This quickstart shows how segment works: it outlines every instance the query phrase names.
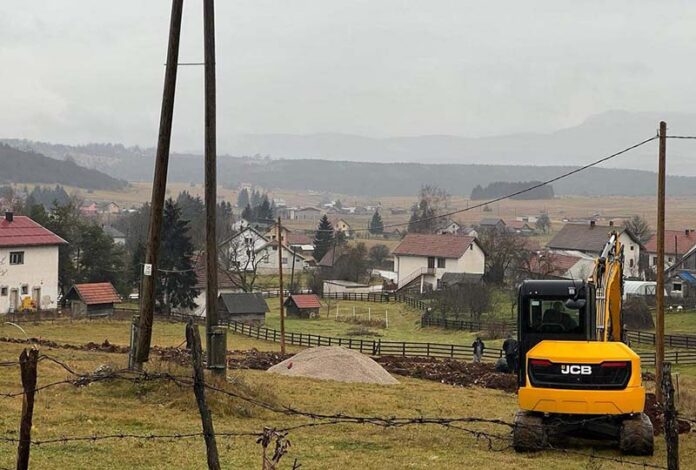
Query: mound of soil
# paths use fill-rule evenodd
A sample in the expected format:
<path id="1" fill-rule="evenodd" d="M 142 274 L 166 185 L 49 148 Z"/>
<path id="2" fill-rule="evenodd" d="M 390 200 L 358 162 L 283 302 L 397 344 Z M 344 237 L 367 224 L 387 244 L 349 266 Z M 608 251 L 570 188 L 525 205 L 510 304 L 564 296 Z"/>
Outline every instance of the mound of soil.
<path id="1" fill-rule="evenodd" d="M 513 393 L 517 390 L 517 384 L 516 375 L 496 372 L 494 364 L 482 363 L 472 363 L 449 360 L 443 360 L 432 358 L 412 358 L 392 356 L 386 356 L 375 359 L 388 371 L 395 374 L 436 381 L 450 385 L 469 386 L 480 386 L 486 388 L 498 389 Z"/>
<path id="2" fill-rule="evenodd" d="M 284 375 L 305 377 L 326 380 L 356 383 L 370 383 L 387 385 L 399 383 L 386 370 L 371 358 L 358 352 L 349 349 L 338 347 L 316 347 L 301 352 L 268 369 L 268 372 Z"/>
<path id="3" fill-rule="evenodd" d="M 645 412 L 652 422 L 653 426 L 654 435 L 662 434 L 664 431 L 664 412 L 662 406 L 657 401 L 654 393 L 646 393 Z M 688 421 L 677 419 L 678 434 L 682 434 L 690 432 L 691 428 L 691 425 Z"/>

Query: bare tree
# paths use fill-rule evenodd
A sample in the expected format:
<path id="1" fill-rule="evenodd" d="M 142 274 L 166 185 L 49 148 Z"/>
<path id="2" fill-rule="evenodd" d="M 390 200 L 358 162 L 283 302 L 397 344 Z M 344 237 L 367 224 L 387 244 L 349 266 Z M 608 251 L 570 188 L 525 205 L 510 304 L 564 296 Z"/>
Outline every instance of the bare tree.
<path id="1" fill-rule="evenodd" d="M 267 250 L 260 251 L 256 250 L 254 239 L 241 236 L 236 236 L 229 240 L 223 249 L 219 250 L 219 254 L 221 264 L 226 272 L 230 273 L 229 280 L 237 287 L 245 292 L 252 292 L 258 277 L 258 269 L 260 265 L 269 261 L 269 254 Z"/>
<path id="2" fill-rule="evenodd" d="M 644 245 L 652 236 L 652 230 L 647 222 L 644 218 L 639 215 L 635 215 L 630 219 L 623 221 L 623 227 L 628 230 Z"/>
<path id="3" fill-rule="evenodd" d="M 408 226 L 408 231 L 414 233 L 436 233 L 446 225 L 446 219 L 440 216 L 448 209 L 450 195 L 442 189 L 436 186 L 425 185 L 420 190 L 418 202 L 413 205 L 411 209 L 411 216 Z"/>
<path id="4" fill-rule="evenodd" d="M 530 255 L 526 240 L 522 237 L 507 231 L 491 230 L 485 230 L 480 235 L 480 241 L 486 256 L 486 276 L 487 281 L 495 284 L 503 284 L 507 276 L 511 275 L 516 268 L 528 261 Z"/>

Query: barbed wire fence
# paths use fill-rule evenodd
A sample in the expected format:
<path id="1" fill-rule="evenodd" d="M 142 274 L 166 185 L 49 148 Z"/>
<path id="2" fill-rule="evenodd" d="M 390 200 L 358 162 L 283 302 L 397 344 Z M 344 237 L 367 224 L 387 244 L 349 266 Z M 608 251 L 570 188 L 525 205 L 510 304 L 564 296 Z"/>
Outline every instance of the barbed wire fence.
<path id="1" fill-rule="evenodd" d="M 0 367 L 19 367 L 23 377 L 21 391 L 0 392 L 0 399 L 23 397 L 20 437 L 0 436 L 0 444 L 18 445 L 17 469 L 28 469 L 30 450 L 32 446 L 41 446 L 79 442 L 99 443 L 104 441 L 125 439 L 164 443 L 187 439 L 203 439 L 206 443 L 209 469 L 220 468 L 216 448 L 212 455 L 210 441 L 215 442 L 215 438 L 254 438 L 261 447 L 263 470 L 278 470 L 282 458 L 288 454 L 291 444 L 289 437 L 292 432 L 305 429 L 344 425 L 363 425 L 392 429 L 415 426 L 435 426 L 466 434 L 483 443 L 488 451 L 500 452 L 512 449 L 512 433 L 516 426 L 535 426 L 529 424 L 521 425 L 500 418 L 466 417 L 437 417 L 419 416 L 413 417 L 352 415 L 343 413 L 331 414 L 303 410 L 289 405 L 278 405 L 221 385 L 204 382 L 202 362 L 195 359 L 196 354 L 201 359 L 200 337 L 195 341 L 197 327 L 191 321 L 186 327 L 188 335 L 194 335 L 187 351 L 192 357 L 192 376 L 168 373 L 140 371 L 125 369 L 114 370 L 107 368 L 90 373 L 81 373 L 61 359 L 40 352 L 36 345 L 22 352 L 18 361 L 0 361 Z M 114 432 L 102 434 L 66 435 L 40 439 L 31 439 L 31 422 L 33 418 L 33 407 L 26 406 L 28 402 L 33 402 L 35 393 L 60 386 L 84 387 L 94 383 L 123 381 L 139 384 L 154 382 L 170 382 L 182 387 L 193 389 L 198 387 L 208 393 L 242 401 L 275 414 L 304 418 L 310 421 L 282 428 L 266 427 L 259 431 L 213 430 L 212 421 L 204 396 L 196 395 L 202 419 L 203 431 L 155 433 Z M 618 457 L 562 448 L 547 443 L 538 449 L 630 466 L 648 468 L 668 468 L 646 461 L 636 461 Z M 68 374 L 68 378 L 37 386 L 38 365 L 44 362 L 56 365 Z M 567 423 L 559 421 L 545 427 L 562 426 Z M 295 459 L 290 466 L 294 469 L 302 467 Z M 198 367 L 201 376 L 195 375 Z M 204 423 L 208 418 L 210 427 Z"/>

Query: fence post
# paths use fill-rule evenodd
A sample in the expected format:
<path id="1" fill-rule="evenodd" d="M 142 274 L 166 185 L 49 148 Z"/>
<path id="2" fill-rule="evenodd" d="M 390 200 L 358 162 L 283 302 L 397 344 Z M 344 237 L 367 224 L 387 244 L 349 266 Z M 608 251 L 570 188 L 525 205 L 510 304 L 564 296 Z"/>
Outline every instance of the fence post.
<path id="1" fill-rule="evenodd" d="M 186 327 L 186 334 L 187 342 L 192 346 L 191 350 L 193 371 L 193 386 L 194 392 L 201 417 L 203 433 L 206 445 L 207 461 L 209 470 L 220 470 L 220 466 L 212 417 L 205 401 L 205 385 L 204 372 L 202 360 L 202 349 L 199 331 L 193 320 L 189 320 Z"/>
<path id="2" fill-rule="evenodd" d="M 667 455 L 667 466 L 668 470 L 679 470 L 679 441 L 676 413 L 674 401 L 674 388 L 672 383 L 671 370 L 671 363 L 665 362 L 663 366 L 663 373 L 661 385 L 664 399 L 664 414 L 665 436 Z"/>
<path id="3" fill-rule="evenodd" d="M 24 393 L 23 397 L 18 449 L 17 458 L 17 470 L 27 470 L 29 466 L 31 439 L 31 432 L 33 416 L 34 400 L 37 378 L 38 350 L 34 349 L 29 350 L 25 349 L 20 355 L 19 359 L 21 372 L 21 379 Z"/>

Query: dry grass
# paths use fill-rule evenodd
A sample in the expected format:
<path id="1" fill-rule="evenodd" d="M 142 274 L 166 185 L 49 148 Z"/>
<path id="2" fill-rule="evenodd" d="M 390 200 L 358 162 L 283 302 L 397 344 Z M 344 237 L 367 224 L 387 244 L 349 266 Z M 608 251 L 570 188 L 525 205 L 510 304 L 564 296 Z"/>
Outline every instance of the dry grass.
<path id="1" fill-rule="evenodd" d="M 283 468 L 288 468 L 295 457 L 306 469 L 381 468 L 389 469 L 418 468 L 457 469 L 467 467 L 524 469 L 528 468 L 571 469 L 594 468 L 589 457 L 550 452 L 521 456 L 510 450 L 490 452 L 485 443 L 462 432 L 431 426 L 385 429 L 363 425 L 341 425 L 333 427 L 299 430 L 291 433 L 292 446 Z M 256 371 L 232 372 L 237 389 L 278 404 L 291 404 L 299 408 L 329 414 L 338 412 L 379 416 L 473 416 L 511 420 L 516 407 L 516 396 L 498 391 L 475 388 L 459 388 L 432 382 L 400 377 L 400 384 L 392 386 L 351 384 L 275 376 Z M 135 385 L 123 383 L 100 383 L 85 387 L 61 386 L 48 389 L 37 394 L 33 434 L 35 440 L 65 435 L 85 435 L 127 432 L 147 434 L 154 433 L 199 432 L 200 420 L 191 391 L 174 385 Z M 119 440 L 38 446 L 32 449 L 32 468 L 175 469 L 204 468 L 205 456 L 202 438 L 171 441 Z M 217 432 L 259 431 L 263 426 L 285 427 L 307 422 L 303 418 L 282 416 L 208 393 Z M 81 343 L 126 337 L 127 322 L 93 321 L 85 329 L 82 324 L 57 323 L 31 326 L 33 335 L 54 339 L 62 338 Z M 253 438 L 218 438 L 223 468 L 260 469 L 260 449 Z M 118 367 L 125 365 L 126 355 L 59 350 L 45 352 L 68 362 L 80 371 L 88 372 L 105 363 Z M 0 399 L 0 426 L 4 435 L 16 436 L 22 399 Z M 157 324 L 155 338 L 161 344 L 171 344 L 183 335 L 183 325 Z M 39 385 L 65 378 L 65 372 L 55 365 L 43 361 L 39 368 Z M 0 391 L 19 389 L 17 368 L 0 368 Z M 693 461 L 696 456 L 696 439 L 689 434 L 681 439 L 682 462 Z M 0 443 L 0 467 L 12 467 L 15 453 L 13 444 Z M 15 359 L 22 346 L 0 343 L 0 360 Z M 186 373 L 183 369 L 155 361 L 147 365 L 150 369 Z M 664 443 L 657 438 L 657 455 L 650 462 L 664 463 Z M 617 457 L 618 452 L 598 444 L 596 454 Z M 600 468 L 625 468 L 607 461 Z M 263 347 L 264 343 L 248 341 L 247 346 Z M 590 453 L 591 449 L 584 447 L 573 450 Z M 235 335 L 231 341 L 242 343 Z"/>

